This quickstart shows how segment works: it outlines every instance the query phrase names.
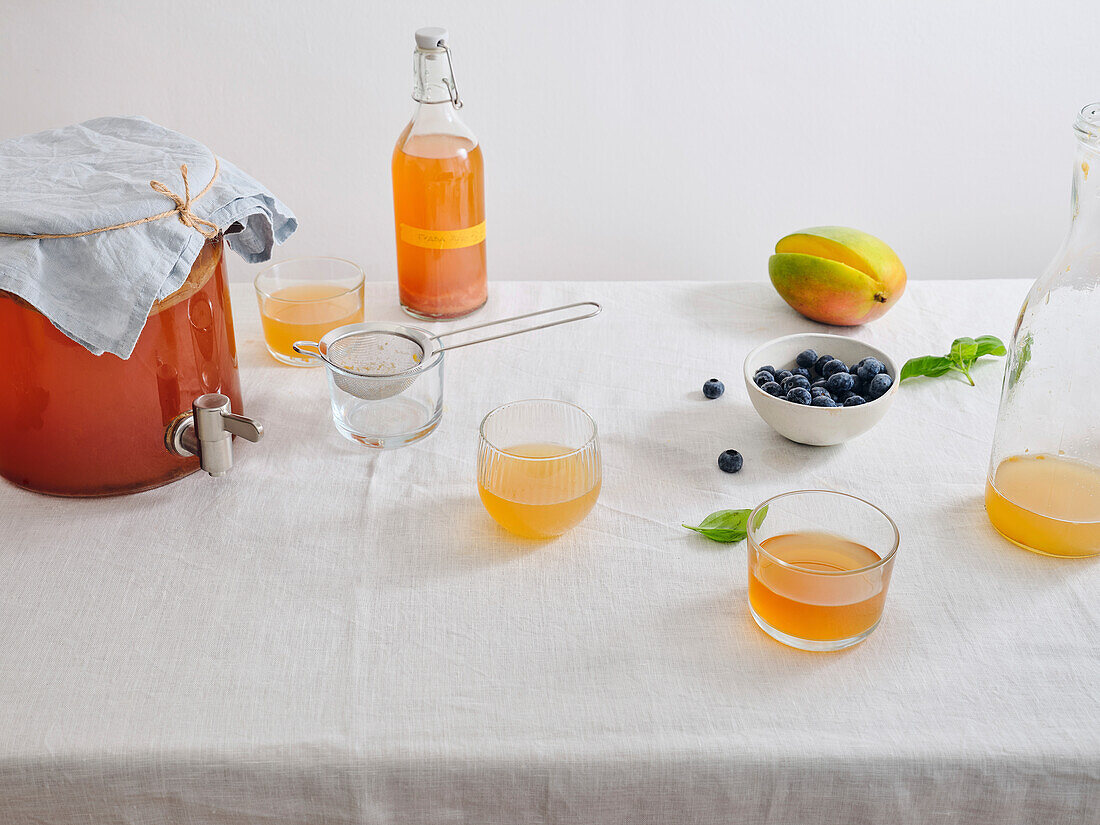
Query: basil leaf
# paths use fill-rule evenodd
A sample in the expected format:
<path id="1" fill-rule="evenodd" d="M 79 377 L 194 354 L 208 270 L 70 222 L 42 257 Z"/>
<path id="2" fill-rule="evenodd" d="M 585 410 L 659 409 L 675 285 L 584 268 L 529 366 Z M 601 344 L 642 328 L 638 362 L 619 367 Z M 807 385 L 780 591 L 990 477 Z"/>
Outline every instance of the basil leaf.
<path id="1" fill-rule="evenodd" d="M 937 377 L 953 371 L 960 372 L 973 387 L 974 383 L 969 370 L 979 358 L 985 355 L 1003 356 L 1007 353 L 1004 344 L 993 335 L 983 335 L 976 339 L 968 337 L 961 337 L 952 342 L 950 352 L 945 356 L 926 356 L 910 359 L 901 370 L 900 381 L 919 376 Z"/>
<path id="2" fill-rule="evenodd" d="M 750 509 L 720 510 L 709 515 L 697 526 L 682 524 L 685 528 L 695 531 L 714 541 L 724 543 L 734 543 L 743 540 L 747 535 L 746 527 Z"/>
<path id="3" fill-rule="evenodd" d="M 994 336 L 990 335 L 983 335 L 976 339 L 977 349 L 976 357 L 981 357 L 985 355 L 1002 356 L 1006 355 L 1007 350 L 1002 341 Z"/>
<path id="4" fill-rule="evenodd" d="M 910 359 L 904 365 L 900 375 L 900 381 L 904 381 L 909 378 L 916 377 L 937 377 L 945 374 L 953 368 L 951 359 L 943 356 L 924 356 Z"/>
<path id="5" fill-rule="evenodd" d="M 977 358 L 978 344 L 973 338 L 964 337 L 956 339 L 952 344 L 949 356 L 955 367 L 965 374 Z"/>
<path id="6" fill-rule="evenodd" d="M 757 515 L 753 522 L 753 529 L 759 529 L 768 512 L 768 507 L 765 505 Z"/>

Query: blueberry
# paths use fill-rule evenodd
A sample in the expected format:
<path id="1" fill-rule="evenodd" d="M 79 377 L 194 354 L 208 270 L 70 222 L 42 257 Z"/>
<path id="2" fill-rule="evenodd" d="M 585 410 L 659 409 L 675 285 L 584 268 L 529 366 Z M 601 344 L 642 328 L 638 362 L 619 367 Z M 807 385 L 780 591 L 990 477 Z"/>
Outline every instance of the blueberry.
<path id="1" fill-rule="evenodd" d="M 786 397 L 787 401 L 808 406 L 812 401 L 812 397 L 808 389 L 800 387 L 795 387 L 787 392 Z"/>
<path id="2" fill-rule="evenodd" d="M 782 384 L 782 382 L 793 374 L 790 370 L 781 370 L 775 373 L 776 381 Z"/>
<path id="3" fill-rule="evenodd" d="M 834 402 L 835 401 L 839 404 L 843 404 L 846 400 L 854 395 L 854 393 L 847 391 L 843 391 L 832 394 Z"/>
<path id="4" fill-rule="evenodd" d="M 855 382 L 854 377 L 845 372 L 835 372 L 827 378 L 825 386 L 830 391 L 834 393 L 845 391 L 851 392 Z"/>
<path id="5" fill-rule="evenodd" d="M 832 359 L 821 367 L 820 371 L 823 377 L 827 378 L 836 373 L 847 373 L 847 367 L 843 362 L 838 359 Z"/>
<path id="6" fill-rule="evenodd" d="M 866 403 L 866 399 L 859 395 L 852 394 L 843 402 L 843 406 L 848 407 L 861 405 Z"/>
<path id="7" fill-rule="evenodd" d="M 824 366 L 830 361 L 835 359 L 830 355 L 821 355 L 815 363 L 814 368 L 817 374 L 824 376 Z"/>
<path id="8" fill-rule="evenodd" d="M 816 388 L 824 388 L 826 383 L 825 379 L 821 378 L 816 380 L 811 383 L 811 389 Z"/>
<path id="9" fill-rule="evenodd" d="M 775 367 L 771 365 L 764 365 L 756 370 L 756 372 L 768 372 L 774 375 L 776 371 Z"/>
<path id="10" fill-rule="evenodd" d="M 743 457 L 737 450 L 729 449 L 721 453 L 718 458 L 718 466 L 723 472 L 730 473 L 735 473 L 741 470 L 743 465 Z"/>
<path id="11" fill-rule="evenodd" d="M 814 349 L 808 349 L 799 353 L 796 357 L 796 364 L 800 367 L 809 369 L 813 367 L 818 359 L 818 355 Z"/>
<path id="12" fill-rule="evenodd" d="M 812 380 L 812 378 L 810 370 L 804 367 L 798 367 L 792 371 L 796 375 L 800 375 L 804 377 L 808 380 Z"/>
<path id="13" fill-rule="evenodd" d="M 821 395 L 814 397 L 811 401 L 811 406 L 819 407 L 834 408 L 837 406 L 836 402 L 826 395 Z"/>
<path id="14" fill-rule="evenodd" d="M 876 359 L 872 358 L 868 358 L 863 362 L 858 371 L 859 376 L 865 383 L 869 384 L 875 376 L 884 373 L 886 369 L 884 365 Z"/>
<path id="15" fill-rule="evenodd" d="M 779 383 L 773 381 L 764 384 L 761 389 L 770 395 L 780 398 L 785 397 L 785 393 Z"/>
<path id="16" fill-rule="evenodd" d="M 768 371 L 761 370 L 755 374 L 753 380 L 758 386 L 762 386 L 765 383 L 774 381 L 774 375 Z"/>
<path id="17" fill-rule="evenodd" d="M 868 389 L 868 393 L 871 399 L 874 400 L 884 395 L 892 386 L 893 380 L 888 374 L 879 374 L 873 378 Z"/>
<path id="18" fill-rule="evenodd" d="M 811 387 L 810 390 L 812 398 L 825 397 L 832 400 L 831 395 L 825 387 Z"/>
<path id="19" fill-rule="evenodd" d="M 702 390 L 705 397 L 709 399 L 715 399 L 721 396 L 724 392 L 724 385 L 718 378 L 712 378 L 704 383 Z"/>
<path id="20" fill-rule="evenodd" d="M 788 391 L 796 387 L 801 387 L 806 389 L 810 389 L 810 383 L 808 379 L 800 375 L 792 375 L 782 383 L 782 388 Z"/>

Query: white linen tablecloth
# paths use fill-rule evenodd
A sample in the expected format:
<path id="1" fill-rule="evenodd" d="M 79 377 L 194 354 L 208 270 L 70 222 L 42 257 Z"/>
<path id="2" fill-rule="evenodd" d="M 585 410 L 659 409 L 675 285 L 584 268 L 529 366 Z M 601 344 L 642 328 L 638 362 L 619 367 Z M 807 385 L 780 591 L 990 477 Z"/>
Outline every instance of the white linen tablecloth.
<path id="1" fill-rule="evenodd" d="M 740 379 L 742 358 L 767 337 L 819 328 L 789 310 L 766 283 L 493 283 L 484 320 L 585 298 L 604 302 L 602 317 L 447 355 L 444 419 L 430 438 L 397 452 L 375 453 L 341 439 L 331 425 L 323 372 L 279 366 L 265 353 L 250 285 L 233 286 L 245 406 L 268 430 L 260 445 L 237 442 L 235 469 L 222 480 L 196 475 L 155 491 L 107 500 L 59 500 L 0 485 L 0 824 L 215 825 L 306 823 L 600 823 L 1100 823 L 1100 561 L 1049 559 L 1020 550 L 994 534 L 981 499 L 1003 365 L 996 359 L 975 367 L 976 389 L 951 378 L 905 384 L 881 425 L 848 445 L 816 449 L 786 442 L 756 417 Z M 787 649 L 761 633 L 747 613 L 745 546 L 714 544 L 680 527 L 720 508 L 749 507 L 775 493 L 807 486 L 850 491 L 880 504 L 897 519 L 903 538 L 881 626 L 865 643 L 839 654 L 810 654 Z M 478 420 L 496 404 L 526 397 L 567 398 L 592 413 L 601 430 L 605 484 L 597 508 L 574 532 L 549 543 L 520 542 L 501 532 L 483 511 L 474 487 Z M 887 317 L 847 333 L 904 358 L 946 351 L 954 336 L 994 333 L 1007 340 L 1028 284 L 1020 281 L 916 282 Z M 367 317 L 398 318 L 393 285 L 368 285 Z M 746 456 L 739 475 L 721 474 L 715 457 L 729 447 Z M 710 376 L 726 381 L 725 396 L 706 402 L 699 389 Z"/>

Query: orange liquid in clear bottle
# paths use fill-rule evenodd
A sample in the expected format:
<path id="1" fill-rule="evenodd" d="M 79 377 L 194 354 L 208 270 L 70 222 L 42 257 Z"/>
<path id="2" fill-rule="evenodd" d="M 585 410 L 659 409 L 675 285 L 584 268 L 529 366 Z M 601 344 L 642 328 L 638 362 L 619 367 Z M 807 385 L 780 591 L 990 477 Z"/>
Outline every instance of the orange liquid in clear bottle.
<path id="1" fill-rule="evenodd" d="M 749 572 L 749 600 L 753 609 L 767 624 L 785 634 L 806 640 L 829 641 L 849 639 L 873 628 L 881 616 L 886 594 L 886 576 L 881 569 L 846 576 L 813 574 L 852 571 L 880 562 L 881 556 L 865 546 L 830 534 L 805 532 L 772 536 L 762 542 L 761 547 L 774 558 L 759 553 Z M 779 559 L 797 569 L 779 564 L 773 559 Z"/>
<path id="2" fill-rule="evenodd" d="M 985 502 L 988 515 L 995 528 L 1009 540 L 1024 548 L 1043 554 L 1064 557 L 1083 557 L 1100 553 L 1100 467 L 1053 455 L 1038 454 L 1033 456 L 1012 456 L 998 466 L 992 479 L 987 479 Z"/>
<path id="3" fill-rule="evenodd" d="M 601 485 L 598 473 L 592 465 L 590 456 L 557 444 L 525 444 L 507 448 L 507 452 L 496 453 L 485 479 L 479 479 L 479 494 L 486 509 L 495 521 L 510 532 L 529 538 L 549 538 L 566 532 L 586 517 L 598 498 Z"/>
<path id="4" fill-rule="evenodd" d="M 411 123 L 399 138 L 393 155 L 392 166 L 399 291 L 402 306 L 414 315 L 429 318 L 455 318 L 472 312 L 484 304 L 487 296 L 483 159 L 479 146 L 469 138 L 444 134 L 409 135 Z"/>

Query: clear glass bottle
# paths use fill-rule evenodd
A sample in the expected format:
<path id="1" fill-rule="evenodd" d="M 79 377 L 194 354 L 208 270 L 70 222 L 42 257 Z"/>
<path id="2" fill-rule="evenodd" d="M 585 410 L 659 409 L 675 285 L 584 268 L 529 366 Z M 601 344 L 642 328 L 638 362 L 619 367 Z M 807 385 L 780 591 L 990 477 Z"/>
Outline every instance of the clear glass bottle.
<path id="1" fill-rule="evenodd" d="M 477 139 L 457 115 L 462 105 L 455 83 L 445 28 L 418 29 L 414 62 L 416 112 L 398 139 L 393 154 L 392 167 L 399 292 L 402 308 L 415 317 L 429 319 L 457 318 L 473 312 L 486 302 L 487 288 L 483 157 Z"/>
<path id="2" fill-rule="evenodd" d="M 1070 230 L 1058 254 L 1032 288 L 1021 309 L 1009 351 L 986 488 L 986 508 L 993 525 L 1008 539 L 1027 549 L 1052 556 L 1079 557 L 1100 554 L 1100 384 L 1091 365 L 1100 352 L 1100 103 L 1082 108 L 1074 127 L 1078 145 L 1074 162 Z"/>

